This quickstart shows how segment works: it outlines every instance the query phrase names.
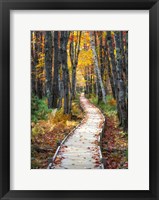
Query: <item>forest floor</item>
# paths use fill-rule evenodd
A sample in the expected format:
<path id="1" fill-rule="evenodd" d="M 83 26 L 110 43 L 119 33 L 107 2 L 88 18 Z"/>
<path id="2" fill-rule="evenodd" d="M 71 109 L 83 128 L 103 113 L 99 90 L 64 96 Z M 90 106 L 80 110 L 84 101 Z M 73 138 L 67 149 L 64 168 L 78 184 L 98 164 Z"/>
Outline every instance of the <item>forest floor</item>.
<path id="1" fill-rule="evenodd" d="M 56 169 L 99 169 L 103 168 L 103 166 L 101 162 L 101 155 L 100 146 L 99 140 L 100 142 L 100 136 L 104 122 L 104 118 L 100 110 L 95 106 L 86 98 L 85 98 L 83 94 L 80 97 L 80 103 L 85 113 L 85 116 L 81 123 L 72 133 L 62 145 L 58 153 L 54 162 L 53 163 L 53 168 Z"/>
<path id="2" fill-rule="evenodd" d="M 84 119 L 84 114 L 80 108 L 79 97 L 73 102 L 72 111 L 72 115 L 64 115 L 62 109 L 58 110 L 52 110 L 48 115 L 47 119 L 39 120 L 35 122 L 32 122 L 31 154 L 31 169 L 46 169 L 48 165 L 48 158 L 52 158 L 60 142 L 82 121 L 81 128 L 81 133 L 77 128 L 77 133 L 69 140 L 65 144 L 61 149 L 61 154 L 58 155 L 55 161 L 56 168 L 60 168 L 60 164 L 62 164 L 63 168 L 82 168 L 100 168 L 101 164 L 99 159 L 98 140 L 98 131 L 96 125 L 97 116 L 96 118 L 92 112 L 92 117 L 88 122 L 88 115 L 86 115 Z M 106 105 L 101 103 L 99 105 L 96 98 L 92 96 L 90 99 L 90 101 L 84 98 L 84 103 L 82 106 L 85 111 L 89 109 L 94 112 L 100 113 L 99 109 L 102 111 L 106 118 L 106 128 L 103 134 L 101 147 L 102 151 L 102 155 L 106 160 L 106 169 L 128 169 L 128 136 L 119 125 L 116 108 L 116 103 L 114 99 L 110 96 L 107 97 L 107 101 Z M 71 158 L 69 162 L 64 162 L 67 160 L 63 158 L 70 156 L 71 152 L 76 153 L 76 156 Z M 76 147 L 83 148 L 83 153 L 81 152 L 81 148 L 78 152 Z M 79 163 L 82 158 L 83 160 L 81 167 Z M 88 126 L 83 125 L 89 122 Z M 78 161 L 73 160 L 78 157 Z M 84 167 L 83 163 L 88 164 Z M 96 105 L 96 110 L 95 108 L 92 104 Z M 101 124 L 100 122 L 99 127 L 100 129 Z M 75 145 L 73 148 L 73 142 Z"/>
<path id="3" fill-rule="evenodd" d="M 106 160 L 106 168 L 109 169 L 127 169 L 128 167 L 128 138 L 127 134 L 123 132 L 123 130 L 119 127 L 118 126 L 118 121 L 117 117 L 110 116 L 106 116 L 107 124 L 105 133 L 103 134 L 102 143 L 102 150 L 103 158 L 107 159 Z"/>
<path id="4" fill-rule="evenodd" d="M 79 105 L 79 99 L 77 99 L 73 101 L 72 106 L 72 115 L 64 115 L 63 113 L 63 109 L 57 110 L 52 110 L 48 115 L 47 119 L 42 120 L 38 120 L 36 123 L 32 122 L 32 128 L 31 147 L 31 168 L 34 169 L 43 169 L 47 168 L 48 164 L 48 158 L 52 158 L 56 150 L 58 145 L 75 127 L 80 123 L 83 118 L 84 114 Z"/>
<path id="5" fill-rule="evenodd" d="M 106 163 L 106 168 L 109 169 L 128 169 L 128 134 L 122 130 L 124 129 L 119 126 L 119 121 L 117 115 L 116 107 L 116 103 L 112 96 L 108 96 L 106 105 L 102 103 L 98 103 L 96 98 L 91 96 L 90 100 L 93 104 L 100 108 L 105 116 L 106 120 L 106 128 L 104 134 L 103 132 L 102 141 L 102 155 L 104 159 L 105 157 Z"/>

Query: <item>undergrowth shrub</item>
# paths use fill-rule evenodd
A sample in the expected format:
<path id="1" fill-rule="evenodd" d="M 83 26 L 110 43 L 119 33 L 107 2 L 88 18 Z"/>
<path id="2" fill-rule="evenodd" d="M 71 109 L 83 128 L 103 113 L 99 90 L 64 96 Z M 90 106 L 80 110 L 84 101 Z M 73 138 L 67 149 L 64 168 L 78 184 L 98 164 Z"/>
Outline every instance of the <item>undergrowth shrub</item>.
<path id="1" fill-rule="evenodd" d="M 32 136 L 35 136 L 39 134 L 44 134 L 45 132 L 44 133 L 44 128 L 40 126 L 37 124 L 32 128 Z"/>
<path id="2" fill-rule="evenodd" d="M 98 98 L 93 96 L 91 97 L 90 101 L 95 105 L 100 108 L 103 112 L 107 114 L 109 116 L 118 114 L 117 113 L 116 102 L 112 96 L 111 95 L 107 95 L 106 104 L 102 102 L 98 103 Z"/>
<path id="3" fill-rule="evenodd" d="M 50 109 L 48 109 L 47 103 L 45 98 L 41 99 L 40 100 L 37 96 L 33 95 L 32 94 L 31 103 L 31 121 L 35 123 L 37 123 L 38 120 L 46 120 L 48 116 L 48 113 L 51 113 L 52 110 Z"/>

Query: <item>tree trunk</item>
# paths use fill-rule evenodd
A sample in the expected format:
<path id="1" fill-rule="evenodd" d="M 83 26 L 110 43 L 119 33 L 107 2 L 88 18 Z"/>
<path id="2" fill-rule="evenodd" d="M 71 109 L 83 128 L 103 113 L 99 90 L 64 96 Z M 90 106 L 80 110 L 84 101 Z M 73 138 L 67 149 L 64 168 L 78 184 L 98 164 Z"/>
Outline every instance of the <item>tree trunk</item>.
<path id="1" fill-rule="evenodd" d="M 121 42 L 121 32 L 117 31 L 113 32 L 115 33 L 116 51 L 117 68 L 118 85 L 118 92 L 119 90 L 118 96 L 118 100 L 120 108 L 121 114 L 121 125 L 125 128 L 123 129 L 127 129 L 127 119 L 125 103 L 125 90 L 124 83 L 122 75 L 122 59 Z"/>
<path id="2" fill-rule="evenodd" d="M 100 63 L 100 51 L 97 49 L 100 49 L 100 45 L 98 37 L 97 31 L 94 32 L 95 39 L 95 43 L 96 51 L 97 59 L 98 63 Z M 101 101 L 102 103 L 102 92 L 99 81 L 98 74 L 97 70 L 96 69 L 97 80 L 97 84 L 96 85 L 98 89 L 96 90 L 98 91 L 97 95 L 98 99 L 98 105 Z M 100 71 L 101 73 L 101 69 L 100 67 Z M 99 64 L 97 65 L 99 66 Z M 101 76 L 102 78 L 102 75 Z"/>
<path id="3" fill-rule="evenodd" d="M 125 86 L 126 91 L 125 94 L 126 92 L 126 97 L 127 111 L 128 109 L 128 31 L 126 32 L 125 43 L 125 63 L 126 77 L 126 88 Z M 127 112 L 128 114 L 128 111 Z"/>
<path id="4" fill-rule="evenodd" d="M 127 129 L 128 127 L 128 31 L 124 34 L 126 35 L 125 44 L 125 64 L 126 76 L 126 80 L 125 83 L 126 81 L 125 86 L 125 94 L 126 108 L 127 122 Z"/>
<path id="5" fill-rule="evenodd" d="M 103 83 L 100 70 L 98 64 L 97 55 L 95 47 L 95 42 L 94 41 L 92 32 L 90 30 L 90 35 L 91 45 L 93 53 L 94 63 L 98 78 L 99 82 L 102 92 L 102 99 L 105 104 L 106 102 L 106 94 Z"/>
<path id="6" fill-rule="evenodd" d="M 62 99 L 64 95 L 64 91 L 63 82 L 60 78 L 60 75 L 59 77 L 58 80 L 59 78 L 58 84 L 59 82 L 59 93 L 58 106 L 59 110 L 62 106 Z"/>
<path id="7" fill-rule="evenodd" d="M 104 49 L 105 62 L 107 63 L 107 71 L 109 78 L 112 92 L 114 100 L 115 99 L 116 99 L 115 95 L 115 91 L 114 84 L 113 75 L 111 71 L 111 69 L 109 55 L 108 47 L 107 43 L 107 39 L 106 37 L 106 41 Z"/>
<path id="8" fill-rule="evenodd" d="M 93 90 L 92 88 L 93 82 L 92 67 L 93 66 L 90 66 L 89 72 L 90 82 L 89 87 L 90 87 L 89 91 L 90 89 L 90 94 L 92 94 Z"/>
<path id="9" fill-rule="evenodd" d="M 102 80 L 103 80 L 103 76 L 104 76 L 104 57 L 103 57 L 103 46 L 102 46 L 102 39 L 104 39 L 102 38 L 102 31 L 100 35 L 100 39 L 99 40 L 100 40 L 99 49 L 100 49 L 100 66 L 102 67 L 100 69 L 101 70 L 101 77 L 102 77 Z M 105 82 L 103 81 L 103 82 Z"/>
<path id="10" fill-rule="evenodd" d="M 35 83 L 36 79 L 36 75 L 35 62 L 35 47 L 34 34 L 35 34 L 33 30 L 31 33 L 31 79 L 32 77 L 31 82 L 31 86 L 32 94 L 36 95 L 36 81 Z"/>
<path id="11" fill-rule="evenodd" d="M 38 79 L 38 72 L 37 68 L 38 62 L 38 53 L 39 55 L 38 48 L 38 36 L 37 31 L 33 32 L 35 33 L 35 55 L 34 59 L 35 69 L 35 82 L 36 94 L 38 97 L 38 89 L 37 85 Z"/>
<path id="12" fill-rule="evenodd" d="M 67 48 L 68 38 L 69 34 L 68 31 L 61 31 L 61 57 L 62 67 L 63 75 L 64 91 L 64 114 L 68 114 L 70 113 L 69 100 L 69 75 L 67 63 Z"/>
<path id="13" fill-rule="evenodd" d="M 52 90 L 53 98 L 53 108 L 57 108 L 58 101 L 59 91 L 58 79 L 59 69 L 59 63 L 58 56 L 59 58 L 58 53 L 59 52 L 58 45 L 58 31 L 54 31 L 54 67 L 53 82 L 53 92 Z"/>
<path id="14" fill-rule="evenodd" d="M 42 66 L 38 66 L 40 67 L 36 67 L 37 74 L 36 72 L 37 78 L 37 96 L 41 99 L 42 99 L 43 93 L 43 92 L 42 88 L 43 90 L 41 76 L 43 71 Z M 41 53 L 42 53 L 42 44 L 41 46 L 42 42 L 42 32 L 38 31 L 36 33 L 36 42 L 37 48 L 36 46 L 37 50 L 37 64 L 40 65 L 40 61 L 39 61 Z"/>
<path id="15" fill-rule="evenodd" d="M 52 36 L 51 31 L 46 31 L 45 36 L 45 61 L 46 77 L 46 93 L 48 100 L 48 108 L 51 108 L 52 106 Z"/>
<path id="16" fill-rule="evenodd" d="M 121 124 L 121 113 L 119 105 L 118 91 L 117 78 L 116 64 L 114 52 L 113 41 L 111 34 L 111 31 L 108 31 L 107 34 L 107 44 L 109 49 L 109 53 L 111 60 L 112 69 L 113 81 L 115 93 L 115 98 L 117 102 L 118 117 Z"/>
<path id="17" fill-rule="evenodd" d="M 78 62 L 78 58 L 80 50 L 81 32 L 82 33 L 81 31 L 77 31 L 77 41 L 76 43 L 72 40 L 70 43 L 70 58 L 72 66 L 72 99 L 74 99 L 76 94 L 76 70 Z M 74 32 L 71 34 L 73 34 L 73 38 L 74 40 Z"/>

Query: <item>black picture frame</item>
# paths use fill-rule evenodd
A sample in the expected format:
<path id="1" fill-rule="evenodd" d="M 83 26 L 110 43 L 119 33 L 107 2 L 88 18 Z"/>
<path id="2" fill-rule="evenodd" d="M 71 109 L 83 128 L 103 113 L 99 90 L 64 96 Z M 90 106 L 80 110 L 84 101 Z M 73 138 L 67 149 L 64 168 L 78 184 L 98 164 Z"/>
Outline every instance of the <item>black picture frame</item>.
<path id="1" fill-rule="evenodd" d="M 76 199 L 80 200 L 89 199 L 110 199 L 114 200 L 121 199 L 147 199 L 152 200 L 159 199 L 159 126 L 158 120 L 159 108 L 159 58 L 158 54 L 159 42 L 159 2 L 156 0 L 87 0 L 0 0 L 0 73 L 0 195 L 1 199 L 33 199 L 31 200 L 40 199 L 60 199 L 58 200 L 67 199 Z M 128 191 L 110 191 L 106 190 L 96 191 L 80 191 L 82 190 L 74 191 L 45 191 L 30 191 L 26 190 L 24 191 L 10 190 L 10 104 L 12 100 L 10 97 L 10 10 L 58 10 L 58 9 L 62 10 L 71 9 L 107 10 L 149 10 L 149 28 L 150 38 L 149 42 L 150 46 L 150 63 L 149 67 L 150 75 L 150 98 L 149 96 L 150 104 L 149 106 L 150 110 L 150 127 L 149 132 L 150 138 L 149 142 L 150 146 L 150 161 L 149 165 L 150 169 L 150 188 L 148 192 L 143 190 L 137 191 L 132 190 Z"/>

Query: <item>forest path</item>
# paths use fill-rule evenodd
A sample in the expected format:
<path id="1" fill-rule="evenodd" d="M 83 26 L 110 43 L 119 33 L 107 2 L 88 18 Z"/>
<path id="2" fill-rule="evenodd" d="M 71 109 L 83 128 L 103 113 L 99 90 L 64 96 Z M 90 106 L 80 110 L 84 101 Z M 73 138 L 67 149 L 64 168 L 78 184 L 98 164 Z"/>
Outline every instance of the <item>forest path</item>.
<path id="1" fill-rule="evenodd" d="M 99 169 L 103 168 L 103 166 L 101 162 L 101 153 L 99 145 L 101 131 L 104 124 L 104 117 L 100 110 L 92 104 L 90 102 L 87 98 L 84 97 L 84 94 L 81 94 L 80 99 L 80 103 L 85 113 L 85 116 L 81 123 L 70 135 L 61 146 L 54 161 L 53 166 L 54 169 Z"/>

